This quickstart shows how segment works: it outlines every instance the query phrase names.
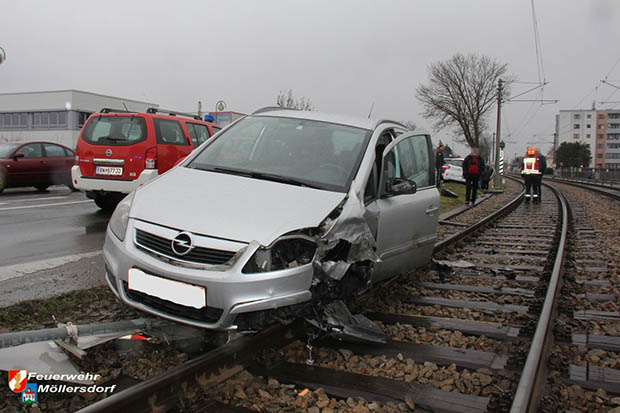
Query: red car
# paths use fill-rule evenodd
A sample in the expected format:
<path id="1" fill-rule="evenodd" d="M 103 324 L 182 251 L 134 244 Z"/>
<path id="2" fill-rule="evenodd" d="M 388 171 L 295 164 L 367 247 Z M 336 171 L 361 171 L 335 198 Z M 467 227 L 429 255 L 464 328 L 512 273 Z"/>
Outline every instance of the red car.
<path id="1" fill-rule="evenodd" d="M 63 184 L 73 188 L 71 181 L 71 169 L 74 163 L 75 153 L 65 146 L 49 142 L 28 142 L 26 143 L 0 143 L 0 192 L 9 187 L 20 187 L 33 186 L 40 191 L 46 190 L 50 185 Z"/>
<path id="2" fill-rule="evenodd" d="M 73 185 L 95 201 L 98 206 L 105 210 L 113 210 L 126 194 L 167 171 L 197 147 L 220 130 L 219 126 L 202 120 L 197 116 L 152 108 L 145 113 L 123 112 L 106 109 L 89 117 L 80 134 L 76 150 L 76 164 L 72 169 Z"/>

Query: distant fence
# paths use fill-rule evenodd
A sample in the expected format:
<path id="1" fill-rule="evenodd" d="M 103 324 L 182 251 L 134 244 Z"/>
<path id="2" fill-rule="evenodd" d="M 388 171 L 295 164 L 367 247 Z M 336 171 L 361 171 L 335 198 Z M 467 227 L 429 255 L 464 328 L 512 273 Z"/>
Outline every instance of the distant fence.
<path id="1" fill-rule="evenodd" d="M 591 169 L 585 168 L 563 167 L 559 167 L 554 170 L 554 176 L 559 178 L 568 179 L 590 181 L 594 181 L 602 183 L 613 184 L 620 185 L 620 169 L 609 169 L 605 168 Z"/>

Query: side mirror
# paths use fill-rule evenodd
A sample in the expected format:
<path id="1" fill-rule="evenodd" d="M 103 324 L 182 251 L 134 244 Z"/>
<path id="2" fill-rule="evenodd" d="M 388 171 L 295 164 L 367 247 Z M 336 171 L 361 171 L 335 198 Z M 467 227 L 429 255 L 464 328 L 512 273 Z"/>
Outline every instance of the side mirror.
<path id="1" fill-rule="evenodd" d="M 415 182 L 407 179 L 401 178 L 395 178 L 386 182 L 386 195 L 391 196 L 406 194 L 414 194 L 417 190 L 417 186 Z"/>
<path id="2" fill-rule="evenodd" d="M 20 152 L 14 154 L 13 159 L 16 160 L 19 158 L 24 158 L 25 156 L 25 154 Z"/>

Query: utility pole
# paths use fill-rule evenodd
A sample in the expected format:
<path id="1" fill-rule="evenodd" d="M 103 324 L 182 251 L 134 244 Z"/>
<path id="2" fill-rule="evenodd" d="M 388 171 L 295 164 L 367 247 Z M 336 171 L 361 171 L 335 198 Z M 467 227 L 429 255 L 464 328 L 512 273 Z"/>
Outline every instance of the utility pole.
<path id="1" fill-rule="evenodd" d="M 496 189 L 500 187 L 499 164 L 499 145 L 501 137 L 501 110 L 502 98 L 503 82 L 500 78 L 498 81 L 497 114 L 497 125 L 496 129 L 494 150 L 495 154 L 495 171 L 493 183 L 493 187 Z"/>
<path id="2" fill-rule="evenodd" d="M 492 160 L 494 163 L 495 157 L 495 144 L 496 134 L 497 133 L 493 132 L 492 139 L 492 144 L 490 157 L 489 161 L 489 165 L 490 164 Z"/>

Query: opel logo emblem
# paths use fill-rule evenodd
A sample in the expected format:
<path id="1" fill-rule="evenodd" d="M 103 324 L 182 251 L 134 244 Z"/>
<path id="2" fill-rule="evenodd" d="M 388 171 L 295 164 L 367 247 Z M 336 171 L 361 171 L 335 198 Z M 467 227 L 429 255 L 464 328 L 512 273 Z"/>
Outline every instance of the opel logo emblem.
<path id="1" fill-rule="evenodd" d="M 112 150 L 108 148 L 107 150 L 106 148 L 105 155 L 109 157 L 112 155 Z"/>
<path id="2" fill-rule="evenodd" d="M 193 238 L 190 233 L 186 232 L 180 232 L 171 242 L 171 247 L 174 253 L 179 256 L 183 256 L 189 253 L 194 247 L 194 243 Z"/>

